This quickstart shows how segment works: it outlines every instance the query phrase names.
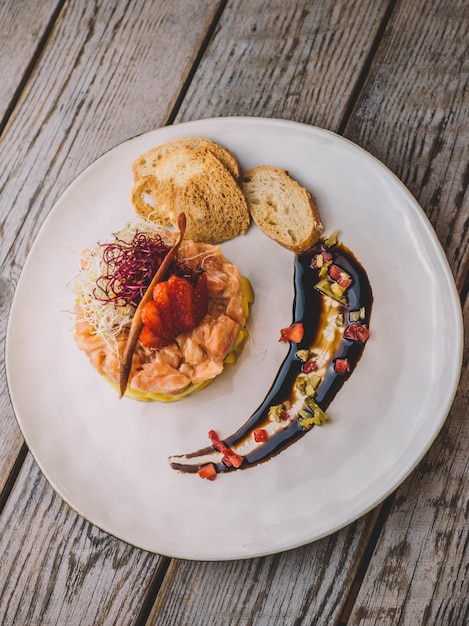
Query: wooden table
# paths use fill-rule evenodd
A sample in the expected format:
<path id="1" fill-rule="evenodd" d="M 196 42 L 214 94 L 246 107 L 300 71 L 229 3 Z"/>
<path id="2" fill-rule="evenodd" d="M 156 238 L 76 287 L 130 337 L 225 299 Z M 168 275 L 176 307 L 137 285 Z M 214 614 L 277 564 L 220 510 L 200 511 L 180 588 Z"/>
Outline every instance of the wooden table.
<path id="1" fill-rule="evenodd" d="M 468 284 L 469 7 L 465 0 L 209 0 L 135 1 L 75 0 L 4 0 L 0 5 L 1 214 L 0 305 L 2 344 L 16 283 L 37 231 L 62 191 L 94 159 L 122 141 L 155 128 L 179 122 L 218 116 L 258 116 L 283 118 L 323 127 L 350 138 L 384 162 L 407 186 L 429 217 L 447 256 L 460 294 L 467 329 L 469 317 Z M 0 623 L 7 625 L 151 625 L 389 624 L 461 626 L 469 622 L 468 544 L 468 342 L 455 403 L 441 432 L 417 469 L 386 501 L 356 522 L 330 536 L 300 548 L 272 556 L 228 562 L 203 562 L 172 559 L 134 548 L 97 529 L 71 510 L 49 486 L 22 439 L 8 395 L 2 348 L 0 375 L 0 515 Z M 35 303 L 31 301 L 31 327 L 26 332 L 32 334 Z"/>

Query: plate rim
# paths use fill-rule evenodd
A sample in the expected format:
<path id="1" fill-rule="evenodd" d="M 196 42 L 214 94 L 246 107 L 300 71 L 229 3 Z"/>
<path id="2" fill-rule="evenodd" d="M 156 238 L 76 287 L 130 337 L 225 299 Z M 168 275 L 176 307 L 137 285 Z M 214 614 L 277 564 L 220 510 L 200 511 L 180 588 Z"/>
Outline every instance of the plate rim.
<path id="1" fill-rule="evenodd" d="M 430 221 L 422 208 L 406 186 L 383 162 L 353 141 L 330 130 L 296 121 L 276 118 L 237 116 L 198 119 L 153 129 L 131 137 L 105 151 L 94 159 L 76 175 L 55 200 L 50 210 L 38 229 L 21 270 L 11 302 L 6 331 L 5 352 L 5 366 L 7 386 L 17 423 L 28 448 L 44 476 L 53 489 L 66 504 L 80 516 L 106 533 L 135 547 L 160 554 L 164 554 L 151 548 L 142 546 L 103 527 L 79 511 L 54 481 L 50 479 L 49 474 L 42 459 L 38 459 L 25 434 L 22 421 L 17 409 L 11 367 L 12 342 L 11 338 L 12 316 L 16 307 L 24 276 L 28 271 L 38 243 L 49 222 L 60 209 L 61 202 L 71 188 L 78 184 L 84 175 L 107 155 L 137 139 L 153 135 L 166 128 L 171 135 L 176 128 L 176 135 L 188 129 L 214 123 L 232 124 L 241 123 L 291 127 L 302 131 L 324 133 L 349 144 L 371 159 L 391 177 L 411 202 L 414 213 L 419 217 L 419 222 L 425 229 L 425 235 L 438 252 L 438 261 L 448 282 L 447 286 L 452 299 L 451 306 L 455 324 L 455 336 L 458 340 L 453 361 L 453 384 L 446 397 L 444 413 L 436 424 L 431 436 L 427 438 L 419 453 L 400 474 L 390 481 L 387 491 L 379 498 L 359 510 L 347 520 L 312 538 L 301 541 L 294 545 L 276 546 L 271 549 L 239 556 L 236 551 L 231 555 L 225 554 L 219 558 L 215 556 L 206 556 L 203 552 L 191 556 L 172 554 L 167 556 L 192 560 L 230 560 L 259 557 L 277 553 L 311 543 L 329 535 L 354 522 L 384 501 L 391 493 L 395 491 L 414 470 L 428 451 L 437 437 L 447 418 L 458 390 L 463 359 L 464 343 L 464 323 L 462 309 L 453 275 L 443 248 Z"/>

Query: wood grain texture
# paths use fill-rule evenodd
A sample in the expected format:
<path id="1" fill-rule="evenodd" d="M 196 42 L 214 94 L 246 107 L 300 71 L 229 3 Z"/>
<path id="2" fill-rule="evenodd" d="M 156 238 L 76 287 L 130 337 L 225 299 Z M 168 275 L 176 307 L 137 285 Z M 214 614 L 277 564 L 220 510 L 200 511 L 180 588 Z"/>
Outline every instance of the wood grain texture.
<path id="1" fill-rule="evenodd" d="M 458 23 L 462 14 L 462 3 L 452 12 L 453 3 L 417 3 L 411 8 L 401 2 L 373 61 L 360 104 L 354 111 L 346 134 L 380 158 L 404 180 L 423 205 L 445 247 L 459 285 L 464 282 L 464 270 L 467 266 L 467 108 L 467 60 L 461 42 L 467 27 Z M 450 419 L 456 419 L 455 429 L 449 442 L 443 431 L 436 445 L 445 453 L 438 463 L 422 463 L 413 482 L 411 478 L 399 491 L 395 507 L 407 507 L 409 533 L 416 553 L 407 570 L 400 569 L 398 558 L 393 557 L 395 580 L 388 581 L 386 563 L 392 556 L 385 549 L 369 586 L 381 585 L 376 595 L 364 596 L 369 600 L 349 616 L 349 623 L 396 623 L 400 616 L 405 624 L 438 623 L 438 617 L 464 616 L 467 608 L 463 575 L 467 564 L 464 548 L 467 526 L 464 489 L 467 467 L 461 453 L 468 447 L 463 417 L 467 402 L 467 382 L 464 378 Z M 288 19 L 277 4 L 272 13 L 248 15 L 243 22 L 243 33 L 239 36 L 226 11 L 216 35 L 200 67 L 199 81 L 190 87 L 188 100 L 182 103 L 178 120 L 191 119 L 197 110 L 209 108 L 210 115 L 252 114 L 282 116 L 318 124 L 334 129 L 340 125 L 348 100 L 344 91 L 345 79 L 331 74 L 330 89 L 338 82 L 333 102 L 315 90 L 315 79 L 320 90 L 324 76 L 312 73 L 305 82 L 304 98 L 287 107 L 288 81 L 297 70 L 323 66 L 319 61 L 300 64 L 298 60 L 305 51 L 305 46 L 299 46 L 294 57 L 274 56 L 275 39 L 286 50 L 280 31 Z M 165 618 L 184 620 L 180 607 L 185 589 L 185 609 L 194 621 L 221 623 L 224 611 L 234 623 L 247 624 L 287 623 L 333 623 L 339 616 L 325 613 L 326 619 L 322 622 L 322 595 L 309 594 L 301 581 L 295 589 L 289 618 L 282 611 L 283 592 L 292 578 L 287 566 L 276 570 L 278 576 L 270 596 L 266 590 L 268 575 L 265 570 L 260 576 L 253 562 L 246 562 L 228 570 L 228 580 L 220 581 L 221 573 L 217 566 L 180 563 L 172 565 L 149 624 L 162 624 Z M 446 487 L 453 489 L 442 514 L 436 515 L 435 500 L 427 496 L 421 512 L 419 475 L 425 472 L 428 485 L 434 487 L 433 498 L 445 499 Z M 433 539 L 429 538 L 428 553 L 421 553 L 419 513 L 435 523 Z M 427 584 L 427 571 L 438 547 L 440 580 Z M 445 59 L 427 87 L 428 70 L 434 68 L 437 47 L 444 49 Z M 249 601 L 244 593 L 247 581 L 258 580 L 258 590 Z M 217 45 L 224 28 L 232 35 L 232 44 Z M 454 580 L 454 596 L 445 596 L 445 579 Z M 308 548 L 284 557 L 302 559 Z M 190 581 L 201 581 L 201 600 Z M 366 55 L 359 49 L 349 53 L 363 61 Z M 389 533 L 390 543 L 399 530 L 394 523 Z M 210 581 L 219 593 L 214 599 L 209 592 Z M 348 75 L 349 88 L 359 76 Z M 434 621 L 416 621 L 422 614 Z M 288 33 L 295 31 L 289 15 Z M 434 592 L 439 598 L 432 606 L 430 600 Z M 455 513 L 455 503 L 463 501 L 461 509 Z M 345 28 L 349 34 L 354 28 L 353 22 Z M 231 605 L 223 601 L 227 595 L 232 599 Z M 457 438 L 461 437 L 462 447 L 458 449 Z M 357 68 L 352 60 L 349 68 Z M 426 205 L 427 196 L 433 203 Z"/>
<path id="2" fill-rule="evenodd" d="M 390 626 L 396 624 L 419 626 L 450 626 L 469 623 L 469 590 L 467 545 L 469 541 L 468 506 L 469 463 L 467 453 L 469 446 L 469 427 L 467 417 L 469 401 L 469 299 L 465 308 L 466 357 L 460 383 L 460 389 L 450 414 L 438 438 L 417 469 L 398 490 L 394 503 L 359 593 L 350 620 L 350 624 Z"/>
<path id="3" fill-rule="evenodd" d="M 173 560 L 146 626 L 160 626 L 171 624 L 182 626 L 200 625 L 223 626 L 234 624 L 238 626 L 280 624 L 284 625 L 303 624 L 313 624 L 317 626 L 327 626 L 338 623 L 343 610 L 348 590 L 345 581 L 351 583 L 357 571 L 361 546 L 367 543 L 369 530 L 378 515 L 376 510 L 366 517 L 329 537 L 304 547 L 273 556 L 226 563 L 210 563 Z"/>
<path id="4" fill-rule="evenodd" d="M 3 133 L 0 160 L 0 340 L 3 344 L 8 311 L 17 279 L 38 228 L 63 189 L 95 157 L 125 139 L 163 124 L 178 110 L 176 121 L 227 115 L 275 116 L 311 123 L 335 130 L 346 127 L 346 134 L 380 158 L 402 178 L 423 205 L 447 253 L 458 284 L 463 289 L 468 274 L 467 225 L 468 71 L 465 38 L 468 28 L 464 0 L 330 2 L 325 0 L 203 1 L 188 4 L 186 0 L 65 3 L 24 89 L 21 83 L 28 55 L 12 59 L 7 75 L 17 75 L 22 94 Z M 165 575 L 166 560 L 131 547 L 96 529 L 77 515 L 52 491 L 29 454 L 0 516 L 0 624 L 56 625 L 142 624 L 152 604 L 148 626 L 160 624 L 232 625 L 309 624 L 462 624 L 468 622 L 467 541 L 468 348 L 466 339 L 465 369 L 454 407 L 440 436 L 419 467 L 398 491 L 356 600 L 373 528 L 381 529 L 378 509 L 332 536 L 296 550 L 261 559 L 221 563 L 173 561 Z M 23 443 L 7 396 L 2 349 L 0 357 L 0 489 L 6 484 Z M 18 17 L 30 0 L 2 2 L 0 14 Z M 220 5 L 224 10 L 207 50 L 203 45 Z M 40 36 L 40 20 L 30 42 L 30 51 Z M 357 90 L 363 85 L 363 94 L 352 110 Z M 42 3 L 40 14 L 46 17 L 48 4 Z"/>
<path id="5" fill-rule="evenodd" d="M 389 4 L 387 0 L 352 2 L 337 0 L 326 2 L 291 0 L 272 0 L 256 3 L 246 0 L 232 0 L 227 3 L 214 37 L 210 44 L 178 114 L 177 121 L 216 116 L 258 116 L 283 118 L 308 123 L 337 131 Z"/>
<path id="6" fill-rule="evenodd" d="M 341 2 L 325 3 L 270 2 L 256 8 L 251 2 L 228 3 L 215 34 L 183 101 L 176 121 L 184 121 L 202 116 L 251 115 L 282 117 L 310 122 L 336 129 L 341 123 L 362 68 L 387 7 L 387 3 L 362 3 L 359 7 Z M 372 528 L 378 513 L 378 508 L 372 514 L 331 537 L 306 547 L 273 557 L 222 564 L 172 561 L 148 622 L 148 626 L 164 624 L 226 624 L 253 625 L 310 623 L 327 625 L 339 622 Z M 361 27 L 366 15 L 366 28 Z"/>
<path id="7" fill-rule="evenodd" d="M 137 550 L 101 531 L 76 515 L 52 490 L 32 458 L 28 456 L 25 466 L 0 519 L 0 551 L 2 555 L 0 574 L 0 624 L 11 625 L 44 626 L 54 624 L 66 624 L 72 626 L 103 624 L 128 626 L 136 620 L 158 564 L 159 556 Z"/>
<path id="8" fill-rule="evenodd" d="M 184 0 L 157 4 L 140 0 L 132 3 L 122 2 L 112 3 L 100 2 L 70 3 L 65 6 L 53 29 L 46 48 L 36 66 L 3 134 L 0 162 L 0 343 L 4 343 L 10 303 L 18 277 L 36 233 L 57 198 L 74 178 L 93 160 L 110 148 L 150 127 L 164 125 L 218 6 L 213 0 L 206 0 L 194 6 L 190 23 L 187 19 Z M 0 444 L 0 487 L 4 486 L 21 444 L 21 439 L 9 400 L 5 381 L 4 350 L 0 354 L 0 426 L 2 433 Z M 164 60 L 170 59 L 170 70 Z"/>
<path id="9" fill-rule="evenodd" d="M 467 56 L 467 33 L 469 29 L 469 14 L 464 10 L 465 2 L 402 3 L 394 14 L 373 66 L 366 88 L 346 133 L 388 164 L 403 180 L 418 199 L 433 225 L 448 257 L 458 286 L 463 294 L 469 266 L 468 231 L 469 218 L 468 177 L 469 129 L 467 124 L 469 103 L 469 68 Z M 469 425 L 467 421 L 469 378 L 467 369 L 468 359 L 469 302 L 466 301 L 464 314 L 466 333 L 464 368 L 453 407 L 440 435 L 416 471 L 399 489 L 350 619 L 352 624 L 449 624 L 463 624 L 469 621 L 467 533 Z"/>
<path id="10" fill-rule="evenodd" d="M 0 2 L 0 123 L 14 105 L 14 98 L 21 90 L 27 79 L 29 69 L 34 63 L 43 39 L 47 34 L 48 25 L 56 10 L 60 9 L 61 0 L 45 0 L 38 3 L 36 0 L 20 0 L 16 2 Z"/>
<path id="11" fill-rule="evenodd" d="M 136 2 L 67 3 L 54 27 L 51 36 L 5 129 L 2 139 L 0 185 L 2 192 L 0 199 L 0 341 L 3 347 L 10 303 L 19 274 L 38 228 L 60 194 L 75 176 L 95 158 L 111 147 L 149 127 L 164 125 L 218 6 L 217 2 L 207 0 L 194 7 L 190 22 L 185 14 L 186 0 L 156 4 L 140 0 Z M 30 459 L 22 469 L 1 517 L 0 624 L 48 624 L 129 624 L 136 621 L 146 594 L 158 573 L 159 559 L 116 540 L 87 524 L 55 495 Z M 8 397 L 2 348 L 0 355 L 0 487 L 3 491 L 17 459 L 22 440 Z"/>
<path id="12" fill-rule="evenodd" d="M 468 191 L 469 173 L 469 56 L 467 52 L 467 38 L 469 30 L 469 14 L 466 1 L 439 0 L 419 1 L 398 4 L 376 57 L 365 89 L 345 134 L 383 161 L 407 186 L 420 203 L 434 227 L 460 285 L 468 271 L 469 199 Z"/>
<path id="13" fill-rule="evenodd" d="M 195 4 L 189 24 L 184 11 L 184 0 L 156 5 L 142 0 L 131 3 L 70 3 L 61 14 L 46 48 L 6 129 L 0 159 L 1 170 L 0 185 L 3 189 L 1 211 L 3 226 L 0 260 L 1 265 L 21 224 L 30 241 L 57 197 L 72 180 L 98 156 L 117 144 L 150 128 L 164 125 L 185 80 L 218 5 L 212 0 Z"/>

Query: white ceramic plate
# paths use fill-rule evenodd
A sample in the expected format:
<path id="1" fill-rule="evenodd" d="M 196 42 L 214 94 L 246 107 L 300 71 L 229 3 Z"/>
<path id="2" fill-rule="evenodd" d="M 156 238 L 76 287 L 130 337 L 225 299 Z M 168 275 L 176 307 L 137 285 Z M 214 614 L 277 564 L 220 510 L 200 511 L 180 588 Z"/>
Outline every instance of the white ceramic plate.
<path id="1" fill-rule="evenodd" d="M 70 506 L 98 527 L 140 548 L 180 558 L 211 560 L 253 557 L 292 548 L 330 534 L 361 516 L 390 494 L 419 462 L 440 430 L 453 400 L 459 377 L 462 354 L 462 323 L 459 302 L 445 256 L 430 225 L 414 198 L 391 172 L 361 148 L 326 130 L 281 120 L 224 117 L 161 128 L 123 143 L 94 162 L 71 184 L 50 213 L 36 239 L 19 282 L 12 307 L 7 336 L 7 375 L 16 415 L 27 444 L 51 485 Z M 166 460 L 170 454 L 187 452 L 208 445 L 207 431 L 213 427 L 223 437 L 232 433 L 255 410 L 268 391 L 288 348 L 278 342 L 279 329 L 291 324 L 293 300 L 293 254 L 277 246 L 253 226 L 247 235 L 223 245 L 223 252 L 251 279 L 256 295 L 250 322 L 252 337 L 237 365 L 230 367 L 204 391 L 176 404 L 144 403 L 118 399 L 117 393 L 102 380 L 74 345 L 71 280 L 77 271 L 79 251 L 124 226 L 135 215 L 128 197 L 132 185 L 131 164 L 138 155 L 161 142 L 184 136 L 205 136 L 226 146 L 237 156 L 243 169 L 265 163 L 290 170 L 291 175 L 314 192 L 327 233 L 339 228 L 341 240 L 353 250 L 367 270 L 374 293 L 371 336 L 356 371 L 329 407 L 330 425 L 313 430 L 275 459 L 252 469 L 223 475 L 212 482 L 172 471 Z"/>

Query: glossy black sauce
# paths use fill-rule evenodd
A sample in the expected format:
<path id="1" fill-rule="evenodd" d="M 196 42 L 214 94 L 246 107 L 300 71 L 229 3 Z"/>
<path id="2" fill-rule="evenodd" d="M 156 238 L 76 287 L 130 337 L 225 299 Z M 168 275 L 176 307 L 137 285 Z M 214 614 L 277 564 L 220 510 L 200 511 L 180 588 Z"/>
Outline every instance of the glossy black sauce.
<path id="1" fill-rule="evenodd" d="M 312 258 L 323 249 L 321 241 L 310 251 L 295 258 L 295 296 L 293 310 L 293 322 L 302 322 L 304 327 L 304 336 L 299 344 L 291 343 L 289 351 L 268 394 L 263 402 L 245 423 L 232 435 L 223 440 L 228 447 L 234 447 L 242 442 L 252 439 L 254 430 L 261 428 L 269 422 L 269 409 L 273 406 L 287 402 L 291 399 L 295 382 L 302 369 L 302 363 L 296 356 L 297 351 L 303 349 L 313 349 L 318 339 L 318 332 L 322 331 L 321 317 L 324 313 L 324 300 L 328 298 L 314 288 L 319 279 L 318 270 L 313 268 L 311 264 Z M 365 315 L 359 322 L 369 327 L 373 299 L 371 287 L 365 270 L 353 253 L 343 244 L 339 243 L 327 250 L 332 256 L 333 263 L 349 274 L 352 279 L 352 285 L 346 290 L 347 306 L 341 304 L 338 312 L 343 314 L 346 327 L 349 312 L 363 310 Z M 365 344 L 343 338 L 336 352 L 331 356 L 326 373 L 316 390 L 314 401 L 325 412 L 337 393 L 354 370 L 363 352 Z M 241 470 L 269 460 L 308 433 L 295 418 L 275 434 L 269 436 L 268 440 L 244 456 Z M 185 462 L 171 462 L 172 469 L 191 473 L 196 472 L 204 463 L 190 464 L 189 459 L 213 453 L 214 448 L 210 446 L 184 456 Z M 338 358 L 347 358 L 351 369 L 346 375 L 334 372 L 334 361 Z M 226 466 L 221 462 L 215 465 L 217 472 L 231 471 L 236 468 Z"/>

